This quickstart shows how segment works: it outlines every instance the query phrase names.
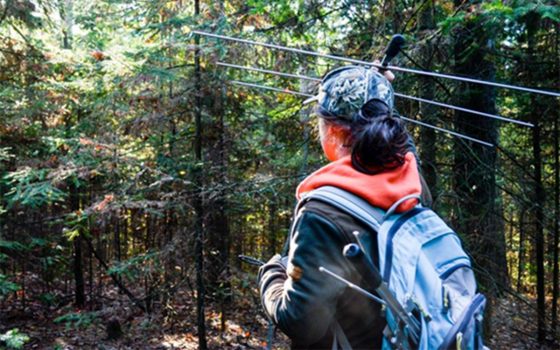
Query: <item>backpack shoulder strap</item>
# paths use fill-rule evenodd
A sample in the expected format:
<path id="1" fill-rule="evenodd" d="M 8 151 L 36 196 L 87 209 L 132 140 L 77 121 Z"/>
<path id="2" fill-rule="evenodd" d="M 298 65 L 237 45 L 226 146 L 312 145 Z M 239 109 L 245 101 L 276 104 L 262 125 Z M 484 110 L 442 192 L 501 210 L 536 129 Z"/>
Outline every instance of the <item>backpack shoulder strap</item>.
<path id="1" fill-rule="evenodd" d="M 378 232 L 380 227 L 383 222 L 385 213 L 382 209 L 373 206 L 363 199 L 349 192 L 333 186 L 324 186 L 307 193 L 306 193 L 298 205 L 298 209 L 311 199 L 319 200 L 331 205 L 341 210 L 358 219 L 369 226 L 376 232 Z"/>

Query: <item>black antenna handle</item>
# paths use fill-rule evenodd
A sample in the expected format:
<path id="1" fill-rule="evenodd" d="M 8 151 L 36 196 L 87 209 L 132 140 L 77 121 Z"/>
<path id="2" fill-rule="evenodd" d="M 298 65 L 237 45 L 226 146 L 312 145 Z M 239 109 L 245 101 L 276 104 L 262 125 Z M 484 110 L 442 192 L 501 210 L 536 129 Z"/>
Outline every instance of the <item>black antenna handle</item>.
<path id="1" fill-rule="evenodd" d="M 238 255 L 238 259 L 239 259 L 244 262 L 255 266 L 261 266 L 265 264 L 266 263 L 260 260 L 249 256 L 243 255 Z"/>
<path id="2" fill-rule="evenodd" d="M 382 67 L 386 69 L 386 68 L 391 60 L 401 51 L 402 47 L 405 43 L 405 37 L 400 34 L 395 34 L 390 41 L 384 53 L 384 56 L 381 62 Z"/>

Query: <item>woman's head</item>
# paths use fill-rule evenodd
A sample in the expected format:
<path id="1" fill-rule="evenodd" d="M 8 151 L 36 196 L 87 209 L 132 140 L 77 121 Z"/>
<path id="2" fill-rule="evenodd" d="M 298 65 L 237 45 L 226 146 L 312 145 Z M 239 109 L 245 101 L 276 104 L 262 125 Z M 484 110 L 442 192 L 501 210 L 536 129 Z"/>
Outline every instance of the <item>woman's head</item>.
<path id="1" fill-rule="evenodd" d="M 384 169 L 397 167 L 403 162 L 407 147 L 408 136 L 400 118 L 393 116 L 393 106 L 394 96 L 392 86 L 384 76 L 374 70 L 357 66 L 347 66 L 331 71 L 322 80 L 319 95 L 305 102 L 318 101 L 315 111 L 320 118 L 320 126 L 321 143 L 328 159 L 334 160 L 351 153 L 353 166 L 358 170 L 367 173 L 376 173 Z"/>

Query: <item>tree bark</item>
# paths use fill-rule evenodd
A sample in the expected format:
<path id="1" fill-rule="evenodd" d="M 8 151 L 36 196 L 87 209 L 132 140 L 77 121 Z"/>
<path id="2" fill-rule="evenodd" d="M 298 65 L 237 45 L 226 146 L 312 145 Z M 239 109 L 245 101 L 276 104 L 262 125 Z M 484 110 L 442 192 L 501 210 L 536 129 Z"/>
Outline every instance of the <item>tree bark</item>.
<path id="1" fill-rule="evenodd" d="M 201 86 L 200 43 L 200 37 L 195 35 L 195 58 L 194 56 L 195 81 L 195 156 L 198 166 L 195 170 L 195 181 L 197 192 L 194 199 L 195 219 L 195 246 L 196 268 L 197 292 L 197 321 L 199 350 L 207 350 L 205 319 L 205 307 L 204 302 L 205 294 L 204 271 L 204 247 L 203 242 L 204 238 L 203 215 L 202 180 L 202 170 L 200 166 L 202 162 L 202 109 Z M 196 18 L 200 15 L 200 7 L 199 0 L 194 0 L 194 12 Z"/>
<path id="2" fill-rule="evenodd" d="M 545 282 L 544 259 L 544 216 L 545 194 L 542 179 L 542 160 L 541 147 L 540 143 L 542 140 L 540 120 L 542 115 L 541 104 L 533 93 L 531 96 L 531 118 L 534 125 L 532 131 L 533 175 L 534 182 L 533 186 L 534 230 L 535 252 L 537 271 L 537 288 L 538 340 L 542 343 L 545 339 L 546 332 L 545 325 Z M 536 36 L 539 26 L 539 15 L 534 12 L 529 12 L 526 17 L 528 52 L 528 56 L 530 61 L 537 59 L 535 54 L 536 48 Z M 528 67 L 527 74 L 529 81 L 534 84 L 535 78 L 532 67 Z"/>
<path id="3" fill-rule="evenodd" d="M 437 172 L 436 174 L 437 135 L 434 129 L 430 128 L 420 128 L 420 141 L 419 145 L 420 157 L 422 164 L 423 175 L 432 194 L 437 195 Z M 426 38 L 431 34 L 435 27 L 434 18 L 434 7 L 433 0 L 426 3 L 419 14 L 418 29 L 420 38 Z M 435 93 L 434 89 L 435 85 L 434 80 L 430 77 L 418 76 L 419 88 L 419 97 L 430 100 L 434 100 Z M 420 62 L 426 70 L 433 70 L 433 54 L 434 48 L 432 42 L 427 40 L 421 44 L 420 51 Z M 436 110 L 433 105 L 422 103 L 420 105 L 420 113 L 422 121 L 429 124 L 435 125 L 437 122 Z"/>
<path id="4" fill-rule="evenodd" d="M 268 252 L 269 256 L 273 256 L 276 252 L 277 240 L 277 224 L 276 226 L 277 218 L 277 205 L 276 200 L 278 198 L 274 197 L 270 199 L 269 210 L 269 217 L 268 234 L 269 238 L 268 243 Z"/>
<path id="5" fill-rule="evenodd" d="M 85 304 L 85 294 L 84 281 L 82 261 L 82 244 L 81 229 L 78 229 L 79 231 L 73 242 L 74 253 L 73 258 L 73 270 L 75 285 L 75 302 L 76 306 L 82 308 Z M 80 209 L 80 200 L 78 191 L 75 185 L 71 185 L 70 192 L 72 209 L 74 213 L 78 212 Z"/>
<path id="6" fill-rule="evenodd" d="M 208 166 L 205 179 L 212 185 L 212 199 L 206 204 L 209 209 L 205 220 L 207 236 L 206 247 L 208 263 L 207 275 L 208 289 L 217 292 L 221 295 L 228 292 L 229 286 L 227 275 L 229 271 L 229 239 L 230 233 L 227 212 L 228 205 L 226 200 L 227 194 L 224 189 L 224 185 L 228 182 L 225 140 L 224 99 L 227 97 L 222 87 L 215 89 L 208 104 L 213 106 L 212 115 L 216 120 L 205 126 L 205 134 L 204 141 L 208 146 Z"/>
<path id="7" fill-rule="evenodd" d="M 522 280 L 524 272 L 525 262 L 525 224 L 524 222 L 526 209 L 524 207 L 520 209 L 519 220 L 519 236 L 518 259 L 518 263 L 516 285 L 516 290 L 519 294 L 521 292 Z"/>
<path id="8" fill-rule="evenodd" d="M 553 332 L 557 332 L 558 322 L 558 303 L 560 283 L 559 276 L 559 241 L 560 235 L 559 231 L 560 209 L 560 145 L 559 143 L 560 103 L 557 103 L 556 115 L 554 123 L 554 148 L 555 166 L 554 170 L 555 176 L 555 187 L 554 192 L 555 196 L 554 200 L 555 208 L 554 233 L 553 244 L 553 281 L 552 304 L 552 328 Z M 556 50 L 557 64 L 557 88 L 560 83 L 560 23 L 556 24 L 555 52 Z"/>
<path id="9" fill-rule="evenodd" d="M 543 208 L 545 201 L 545 194 L 542 182 L 542 159 L 540 143 L 541 137 L 540 126 L 537 117 L 533 121 L 535 125 L 532 132 L 533 148 L 533 155 L 534 175 L 535 181 L 534 185 L 535 221 L 535 240 L 536 254 L 537 276 L 537 299 L 538 321 L 538 338 L 539 342 L 544 341 L 545 337 L 545 290 L 544 252 L 544 215 Z"/>
<path id="10" fill-rule="evenodd" d="M 62 20 L 63 19 L 64 23 L 62 31 L 63 36 L 63 40 L 62 44 L 64 49 L 72 49 L 73 34 L 72 30 L 74 18 L 73 17 L 73 0 L 60 0 L 59 3 L 60 8 L 59 9 Z"/>
<path id="11" fill-rule="evenodd" d="M 559 121 L 558 115 L 555 120 L 554 129 L 554 147 L 555 167 L 554 171 L 555 175 L 555 187 L 554 191 L 555 197 L 554 201 L 555 205 L 555 212 L 553 246 L 553 281 L 552 304 L 552 324 L 551 324 L 553 332 L 556 332 L 558 319 L 558 310 L 559 278 L 559 238 L 560 202 L 560 162 L 559 147 L 560 149 L 559 140 L 559 129 L 558 125 Z"/>
<path id="12" fill-rule="evenodd" d="M 505 242 L 501 203 L 497 193 L 495 172 L 497 160 L 496 149 L 456 139 L 454 149 L 454 187 L 458 200 L 458 204 L 463 210 L 459 217 L 455 217 L 455 226 L 463 236 L 475 262 L 484 272 L 478 276 L 481 283 L 492 294 L 497 295 L 500 288 L 508 286 L 507 262 L 505 251 Z M 494 81 L 495 73 L 494 65 L 486 56 L 486 51 L 493 45 L 494 33 L 484 28 L 485 15 L 480 14 L 468 20 L 456 32 L 454 48 L 455 63 L 454 68 L 456 74 L 474 77 L 485 80 Z M 455 110 L 454 121 L 456 131 L 497 144 L 498 142 L 498 128 L 495 119 L 476 116 Z M 456 94 L 457 99 L 456 104 L 472 109 L 494 114 L 496 110 L 495 105 L 495 89 L 484 85 L 462 83 Z M 454 6 L 459 7 L 464 3 L 456 1 Z M 480 47 L 474 51 L 472 47 Z"/>

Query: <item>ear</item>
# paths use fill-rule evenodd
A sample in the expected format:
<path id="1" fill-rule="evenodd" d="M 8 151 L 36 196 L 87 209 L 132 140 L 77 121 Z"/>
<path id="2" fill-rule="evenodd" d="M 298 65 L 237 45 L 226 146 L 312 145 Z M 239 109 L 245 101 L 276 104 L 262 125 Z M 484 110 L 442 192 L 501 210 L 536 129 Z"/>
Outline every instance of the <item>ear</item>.
<path id="1" fill-rule="evenodd" d="M 349 130 L 345 127 L 334 124 L 325 124 L 324 135 L 321 140 L 321 144 L 324 152 L 327 159 L 331 161 L 335 161 L 339 159 L 347 153 L 347 149 L 345 146 L 350 136 Z"/>
<path id="2" fill-rule="evenodd" d="M 346 146 L 349 142 L 349 141 L 351 134 L 349 128 L 335 124 L 331 124 L 327 130 L 327 136 L 335 143 L 339 146 L 341 147 Z"/>
<path id="3" fill-rule="evenodd" d="M 331 123 L 330 123 L 326 125 L 326 136 L 334 142 L 338 143 L 341 145 L 345 144 L 345 142 L 348 137 L 350 133 L 348 129 L 346 127 Z"/>

